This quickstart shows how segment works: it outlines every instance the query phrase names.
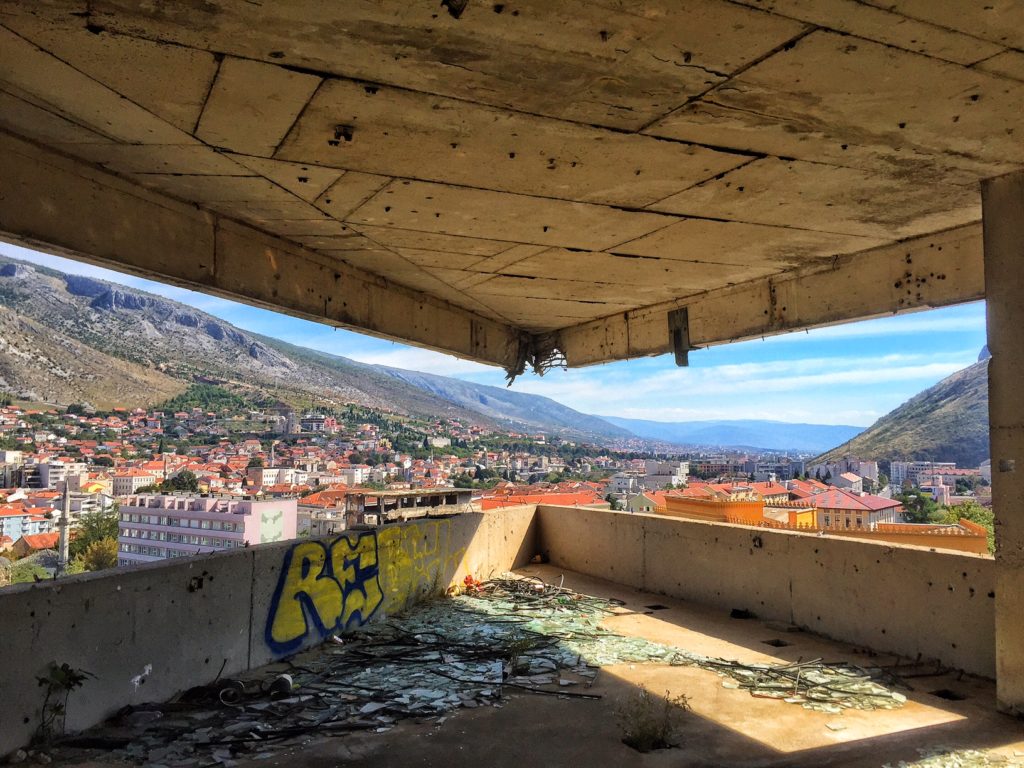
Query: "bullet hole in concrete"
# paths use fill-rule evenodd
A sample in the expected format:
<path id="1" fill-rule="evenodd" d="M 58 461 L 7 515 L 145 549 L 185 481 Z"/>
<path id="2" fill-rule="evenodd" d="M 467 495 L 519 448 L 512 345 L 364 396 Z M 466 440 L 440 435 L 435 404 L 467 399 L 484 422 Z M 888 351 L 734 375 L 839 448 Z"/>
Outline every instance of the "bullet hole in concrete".
<path id="1" fill-rule="evenodd" d="M 842 151 L 843 149 L 844 151 L 848 149 L 848 144 L 842 144 L 841 147 Z"/>
<path id="2" fill-rule="evenodd" d="M 952 122 L 955 123 L 956 123 L 959 121 L 960 117 L 959 115 L 954 115 L 952 118 Z"/>
<path id="3" fill-rule="evenodd" d="M 504 10 L 505 7 L 504 4 L 494 4 L 491 9 L 497 14 L 501 14 Z"/>
<path id="4" fill-rule="evenodd" d="M 969 587 L 969 596 L 972 597 L 975 595 L 975 588 L 971 587 Z"/>
<path id="5" fill-rule="evenodd" d="M 34 618 L 36 614 L 35 611 L 31 611 L 29 616 Z"/>
<path id="6" fill-rule="evenodd" d="M 753 548 L 758 549 L 763 548 L 763 541 L 761 537 L 755 535 L 752 539 L 752 544 Z"/>
<path id="7" fill-rule="evenodd" d="M 27 716 L 23 718 L 23 724 L 27 724 L 30 722 L 30 718 Z"/>
<path id="8" fill-rule="evenodd" d="M 510 152 L 509 151 L 508 156 L 511 159 L 515 159 L 516 155 L 516 153 L 514 152 Z"/>
<path id="9" fill-rule="evenodd" d="M 456 19 L 459 19 L 465 10 L 468 4 L 468 0 L 441 0 L 441 5 L 446 8 L 450 16 Z"/>
<path id="10" fill-rule="evenodd" d="M 285 57 L 285 53 L 282 51 L 271 51 L 268 55 L 272 58 L 276 59 L 280 59 Z"/>
<path id="11" fill-rule="evenodd" d="M 354 133 L 354 127 L 350 125 L 336 125 L 334 132 L 334 142 L 336 142 L 333 146 L 338 146 L 337 142 L 343 140 L 350 143 L 353 139 Z"/>
<path id="12" fill-rule="evenodd" d="M 435 212 L 434 214 L 435 218 L 440 218 L 441 214 L 439 212 Z"/>
<path id="13" fill-rule="evenodd" d="M 91 33 L 97 35 L 105 32 L 105 27 L 92 23 L 86 23 L 86 30 Z"/>
<path id="14" fill-rule="evenodd" d="M 512 12 L 512 16 L 517 17 L 519 16 L 519 11 L 517 10 L 513 10 Z"/>
<path id="15" fill-rule="evenodd" d="M 730 618 L 735 619 L 744 620 L 755 619 L 757 615 L 746 609 L 741 609 L 733 608 L 730 613 Z"/>
<path id="16" fill-rule="evenodd" d="M 635 169 L 634 175 L 637 176 L 641 175 L 641 171 L 642 170 L 638 169 L 636 171 Z"/>
<path id="17" fill-rule="evenodd" d="M 690 63 L 692 59 L 692 52 L 686 50 L 683 54 L 683 59 L 684 63 Z"/>
<path id="18" fill-rule="evenodd" d="M 949 590 L 947 591 L 954 592 L 955 590 L 955 589 L 953 585 L 948 585 L 947 589 Z"/>
<path id="19" fill-rule="evenodd" d="M 928 587 L 932 587 L 933 586 L 933 582 L 932 581 L 928 581 L 927 584 Z"/>
<path id="20" fill-rule="evenodd" d="M 989 598 L 993 598 L 995 597 L 995 593 L 994 591 L 990 591 L 987 593 L 987 597 Z"/>
<path id="21" fill-rule="evenodd" d="M 605 30 L 600 30 L 599 33 L 600 36 L 602 41 L 606 43 L 609 38 L 609 33 Z"/>
<path id="22" fill-rule="evenodd" d="M 205 665 L 210 663 L 210 659 L 211 658 L 207 657 L 204 660 Z"/>
<path id="23" fill-rule="evenodd" d="M 575 167 L 577 166 L 577 162 L 575 161 L 573 161 L 570 163 L 571 167 Z"/>
<path id="24" fill-rule="evenodd" d="M 886 629 L 884 628 L 881 629 L 881 634 L 886 634 Z"/>
<path id="25" fill-rule="evenodd" d="M 932 691 L 928 694 L 936 697 L 952 701 L 961 701 L 967 699 L 966 695 L 959 692 L 948 689 L 941 689 Z"/>
<path id="26" fill-rule="evenodd" d="M 364 85 L 364 90 L 367 94 L 371 95 L 375 95 L 379 91 L 379 87 L 374 85 Z"/>
<path id="27" fill-rule="evenodd" d="M 450 144 L 451 148 L 454 149 L 458 148 L 458 143 L 454 143 L 454 142 Z"/>
<path id="28" fill-rule="evenodd" d="M 967 579 L 968 575 L 967 572 L 962 572 L 962 578 Z"/>
<path id="29" fill-rule="evenodd" d="M 906 125 L 906 122 L 900 122 L 899 124 L 898 122 L 898 127 L 901 129 L 905 129 Z"/>
<path id="30" fill-rule="evenodd" d="M 193 593 L 203 588 L 203 578 L 200 576 L 193 576 L 189 581 L 187 587 L 188 592 Z"/>
<path id="31" fill-rule="evenodd" d="M 742 192 L 746 191 L 744 186 L 739 186 L 738 188 L 737 186 L 737 191 Z"/>
<path id="32" fill-rule="evenodd" d="M 773 638 L 773 639 L 762 641 L 762 643 L 770 646 L 778 648 L 791 646 L 792 644 L 781 639 Z"/>
<path id="33" fill-rule="evenodd" d="M 305 176 L 299 176 L 298 178 L 297 176 L 297 181 L 304 184 L 309 182 L 309 177 Z"/>
<path id="34" fill-rule="evenodd" d="M 977 102 L 980 98 L 980 94 L 974 94 L 970 96 L 970 100 L 973 102 Z"/>
<path id="35" fill-rule="evenodd" d="M 389 212 L 391 209 L 391 207 L 389 206 L 385 206 L 384 210 L 385 212 Z"/>
<path id="36" fill-rule="evenodd" d="M 651 611 L 667 610 L 668 606 L 656 603 L 656 604 L 647 605 L 644 607 Z"/>

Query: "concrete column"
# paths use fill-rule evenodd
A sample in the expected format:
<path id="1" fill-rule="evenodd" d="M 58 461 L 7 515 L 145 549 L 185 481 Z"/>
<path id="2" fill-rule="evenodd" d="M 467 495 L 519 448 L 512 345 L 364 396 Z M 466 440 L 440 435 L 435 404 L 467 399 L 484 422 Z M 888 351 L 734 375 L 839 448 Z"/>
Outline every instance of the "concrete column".
<path id="1" fill-rule="evenodd" d="M 987 309 L 988 343 L 992 356 L 989 366 L 989 398 L 990 444 L 996 535 L 996 555 L 997 573 L 995 602 L 997 693 L 1000 710 L 1024 716 L 1024 171 L 982 182 L 985 278 Z"/>

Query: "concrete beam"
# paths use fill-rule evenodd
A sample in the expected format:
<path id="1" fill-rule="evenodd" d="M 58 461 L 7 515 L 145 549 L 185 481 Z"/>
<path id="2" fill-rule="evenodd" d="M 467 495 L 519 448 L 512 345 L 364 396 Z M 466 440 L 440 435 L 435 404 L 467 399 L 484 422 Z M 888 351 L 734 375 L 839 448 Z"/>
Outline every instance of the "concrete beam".
<path id="1" fill-rule="evenodd" d="M 345 327 L 507 368 L 516 363 L 520 335 L 516 329 L 420 293 L 197 206 L 152 191 L 74 159 L 46 150 L 0 131 L 0 152 L 4 170 L 0 177 L 0 237 L 11 242 L 335 326 Z"/>
<path id="2" fill-rule="evenodd" d="M 986 181 L 982 184 L 985 271 L 988 288 L 987 305 L 988 343 L 992 356 L 989 365 L 989 398 L 990 452 L 993 468 L 993 508 L 995 513 L 997 582 L 996 589 L 996 641 L 997 693 L 999 708 L 1019 715 L 1024 714 L 1024 645 L 1020 642 L 1024 629 L 1024 399 L 1020 396 L 1024 377 L 1024 263 L 1024 171 Z M 1018 460 L 1021 464 L 1021 473 L 1016 472 Z"/>
<path id="3" fill-rule="evenodd" d="M 561 330 L 558 347 L 573 367 L 621 359 L 663 354 L 671 351 L 668 314 L 679 307 L 688 307 L 690 344 L 696 348 L 919 309 L 943 306 L 985 297 L 981 226 L 973 224 L 837 258 L 828 264 L 768 277 L 670 302 L 605 317 Z"/>

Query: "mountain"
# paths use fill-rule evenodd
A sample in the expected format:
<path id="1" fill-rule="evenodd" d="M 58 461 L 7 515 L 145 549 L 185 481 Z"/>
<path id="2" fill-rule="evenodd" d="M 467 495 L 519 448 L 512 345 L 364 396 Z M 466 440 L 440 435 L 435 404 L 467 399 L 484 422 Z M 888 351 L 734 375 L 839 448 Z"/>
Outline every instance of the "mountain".
<path id="1" fill-rule="evenodd" d="M 610 420 L 580 413 L 545 397 L 520 393 L 508 389 L 471 383 L 437 375 L 380 366 L 379 371 L 437 396 L 446 401 L 477 412 L 496 420 L 502 419 L 525 424 L 540 422 L 557 431 L 574 430 L 611 437 L 628 438 L 633 436 L 629 429 L 611 424 Z"/>
<path id="2" fill-rule="evenodd" d="M 842 440 L 848 440 L 864 428 L 855 426 L 790 423 L 762 420 L 729 420 L 682 422 L 668 423 L 603 416 L 604 420 L 629 430 L 636 435 L 648 439 L 665 441 L 679 445 L 726 448 L 751 448 L 767 450 L 788 450 L 798 452 L 815 452 L 824 450 Z"/>
<path id="3" fill-rule="evenodd" d="M 628 432 L 603 420 L 573 410 L 544 397 L 517 393 L 443 377 L 360 363 L 346 358 L 311 350 L 239 329 L 227 322 L 174 301 L 108 282 L 0 257 L 0 389 L 23 398 L 61 404 L 88 402 L 99 408 L 154 405 L 184 391 L 193 382 L 217 383 L 253 401 L 283 401 L 297 406 L 355 404 L 418 418 L 453 418 L 472 423 L 600 440 L 629 436 Z"/>
<path id="4" fill-rule="evenodd" d="M 976 467 L 989 456 L 988 427 L 988 348 L 981 352 L 979 362 L 953 374 L 914 397 L 877 421 L 857 437 L 829 451 L 815 461 L 852 456 L 867 460 L 905 460 L 955 462 L 961 467 Z"/>

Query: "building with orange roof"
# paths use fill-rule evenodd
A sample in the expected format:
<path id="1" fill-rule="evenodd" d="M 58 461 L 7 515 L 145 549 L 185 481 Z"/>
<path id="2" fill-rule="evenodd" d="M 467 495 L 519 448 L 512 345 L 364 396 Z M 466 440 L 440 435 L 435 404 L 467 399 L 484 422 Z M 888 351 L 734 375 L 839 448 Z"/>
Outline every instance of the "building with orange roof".
<path id="1" fill-rule="evenodd" d="M 58 544 L 59 538 L 58 532 L 45 533 L 24 535 L 17 539 L 11 548 L 11 550 L 17 557 L 21 558 L 39 551 L 55 549 Z"/>

